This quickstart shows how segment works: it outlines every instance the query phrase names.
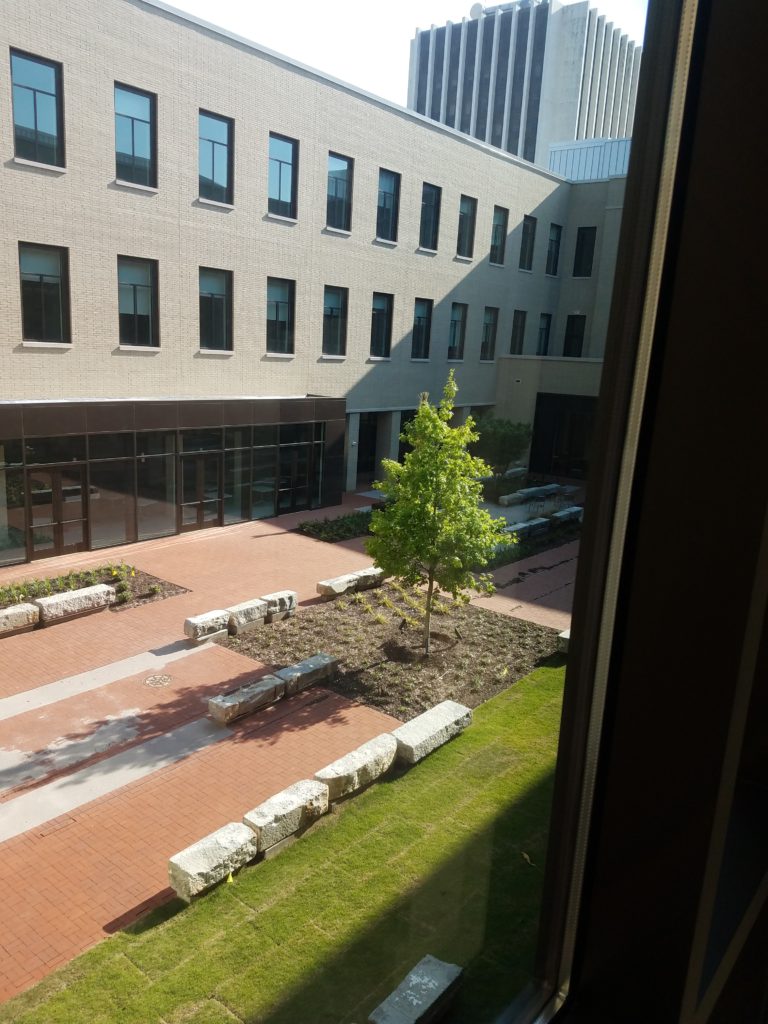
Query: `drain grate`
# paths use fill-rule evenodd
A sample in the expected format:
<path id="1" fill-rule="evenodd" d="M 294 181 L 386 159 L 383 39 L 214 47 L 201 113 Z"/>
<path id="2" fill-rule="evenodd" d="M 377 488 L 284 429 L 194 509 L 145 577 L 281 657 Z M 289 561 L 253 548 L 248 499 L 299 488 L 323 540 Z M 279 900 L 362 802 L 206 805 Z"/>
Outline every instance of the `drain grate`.
<path id="1" fill-rule="evenodd" d="M 145 678 L 144 683 L 147 686 L 154 688 L 167 687 L 172 680 L 172 676 L 165 674 L 154 674 Z"/>

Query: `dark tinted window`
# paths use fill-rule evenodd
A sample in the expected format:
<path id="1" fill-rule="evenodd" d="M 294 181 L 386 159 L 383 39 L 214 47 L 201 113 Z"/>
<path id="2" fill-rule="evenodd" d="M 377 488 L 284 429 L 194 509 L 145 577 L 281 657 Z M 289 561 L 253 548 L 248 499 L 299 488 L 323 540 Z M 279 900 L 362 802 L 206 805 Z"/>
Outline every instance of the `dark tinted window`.
<path id="1" fill-rule="evenodd" d="M 596 226 L 578 227 L 574 260 L 573 277 L 588 277 L 592 275 L 594 251 L 596 236 Z"/>
<path id="2" fill-rule="evenodd" d="M 526 325 L 527 313 L 525 310 L 515 309 L 513 312 L 513 321 L 510 345 L 510 354 L 522 354 L 524 350 L 524 338 Z"/>
<path id="3" fill-rule="evenodd" d="M 298 141 L 270 133 L 269 144 L 268 208 L 270 213 L 295 219 L 297 215 L 296 190 L 297 184 Z"/>
<path id="4" fill-rule="evenodd" d="M 519 150 L 519 141 L 524 80 L 530 12 L 528 8 L 518 9 L 516 20 L 516 36 L 509 112 L 508 117 L 508 135 L 506 149 L 513 154 L 517 154 Z"/>
<path id="5" fill-rule="evenodd" d="M 461 24 L 451 26 L 451 33 L 448 76 L 448 86 L 446 104 L 446 116 L 445 120 L 448 125 L 454 126 L 456 111 L 456 102 L 459 73 L 459 65 L 461 34 Z"/>
<path id="6" fill-rule="evenodd" d="M 225 439 L 224 446 L 228 449 L 250 447 L 252 442 L 252 430 L 251 426 L 225 427 Z"/>
<path id="7" fill-rule="evenodd" d="M 120 433 L 118 434 L 89 435 L 88 442 L 89 459 L 96 460 L 126 457 L 132 457 L 134 453 L 134 433 Z"/>
<path id="8" fill-rule="evenodd" d="M 68 263 L 67 249 L 19 243 L 19 254 L 23 336 L 27 340 L 70 342 Z"/>
<path id="9" fill-rule="evenodd" d="M 524 216 L 523 221 L 520 253 L 519 262 L 519 268 L 523 270 L 531 270 L 533 261 L 536 229 L 537 221 L 535 217 Z"/>
<path id="10" fill-rule="evenodd" d="M 429 359 L 433 303 L 432 300 L 416 297 L 414 307 L 414 319 L 412 331 L 412 344 L 411 359 Z"/>
<path id="11" fill-rule="evenodd" d="M 200 336 L 199 340 L 201 349 L 227 351 L 232 349 L 232 272 L 201 267 L 199 271 L 199 306 Z"/>
<path id="12" fill-rule="evenodd" d="M 567 357 L 581 357 L 582 353 L 586 322 L 586 316 L 574 314 L 568 315 L 564 339 L 563 355 Z"/>
<path id="13" fill-rule="evenodd" d="M 476 125 L 474 134 L 476 138 L 484 140 L 486 136 L 486 127 L 489 104 L 489 91 L 491 87 L 491 75 L 494 29 L 497 22 L 495 18 L 483 18 L 482 25 L 483 29 L 479 73 Z"/>
<path id="14" fill-rule="evenodd" d="M 441 26 L 434 33 L 433 78 L 430 110 L 428 115 L 435 120 L 440 120 L 440 114 L 442 94 L 446 28 Z"/>
<path id="15" fill-rule="evenodd" d="M 121 180 L 153 187 L 157 185 L 156 163 L 155 118 L 156 100 L 155 95 L 115 83 L 115 131 L 116 177 Z"/>
<path id="16" fill-rule="evenodd" d="M 233 201 L 233 144 L 234 122 L 230 119 L 206 112 L 201 110 L 199 114 L 199 194 L 202 198 L 231 205 Z"/>
<path id="17" fill-rule="evenodd" d="M 460 201 L 459 217 L 457 239 L 457 255 L 470 258 L 473 254 L 477 204 L 477 199 L 462 194 Z"/>
<path id="18" fill-rule="evenodd" d="M 126 345 L 149 347 L 157 347 L 159 343 L 159 336 L 157 310 L 157 266 L 156 261 L 118 256 L 119 326 L 120 343 Z"/>
<path id="19" fill-rule="evenodd" d="M 437 250 L 439 234 L 441 195 L 441 189 L 435 185 L 424 183 L 422 193 L 421 215 L 419 244 L 422 249 Z"/>
<path id="20" fill-rule="evenodd" d="M 471 126 L 471 119 L 472 103 L 475 75 L 475 66 L 477 42 L 478 20 L 472 20 L 467 23 L 464 64 L 463 87 L 460 122 L 457 126 L 462 132 L 469 133 Z"/>
<path id="21" fill-rule="evenodd" d="M 552 223 L 550 226 L 547 255 L 546 267 L 545 271 L 547 275 L 555 276 L 558 272 L 559 262 L 560 246 L 562 234 L 562 226 Z"/>
<path id="22" fill-rule="evenodd" d="M 492 361 L 495 357 L 495 350 L 498 322 L 499 309 L 496 307 L 485 307 L 484 314 L 483 331 L 481 344 L 480 359 L 483 361 Z"/>
<path id="23" fill-rule="evenodd" d="M 380 239 L 396 241 L 398 232 L 400 180 L 400 174 L 382 168 L 379 172 L 379 180 L 377 214 L 376 236 Z"/>
<path id="24" fill-rule="evenodd" d="M 529 80 L 528 102 L 526 116 L 524 141 L 522 155 L 524 159 L 532 161 L 535 159 L 536 135 L 538 125 L 545 44 L 549 11 L 549 4 L 542 4 L 535 9 L 534 18 L 534 33 Z"/>
<path id="25" fill-rule="evenodd" d="M 205 429 L 189 429 L 181 432 L 181 448 L 182 452 L 193 452 L 211 450 L 219 450 L 222 446 L 222 432 L 221 428 L 207 428 Z"/>
<path id="26" fill-rule="evenodd" d="M 462 303 L 453 303 L 451 309 L 451 319 L 449 327 L 449 333 L 448 360 L 462 360 L 464 355 L 464 348 L 467 319 L 467 305 Z"/>
<path id="27" fill-rule="evenodd" d="M 347 310 L 347 300 L 348 292 L 345 288 L 326 286 L 324 291 L 322 352 L 326 355 L 346 355 Z"/>
<path id="28" fill-rule="evenodd" d="M 549 344 L 552 315 L 547 313 L 540 314 L 540 321 L 537 348 L 537 355 L 547 355 L 549 351 Z"/>
<path id="29" fill-rule="evenodd" d="M 347 231 L 351 230 L 351 221 L 353 178 L 353 159 L 330 152 L 328 156 L 327 201 L 327 209 L 326 222 L 327 226 Z"/>
<path id="30" fill-rule="evenodd" d="M 493 97 L 492 122 L 489 142 L 501 148 L 503 136 L 505 99 L 507 80 L 512 19 L 514 15 L 514 11 L 506 11 L 500 16 L 499 40 L 496 75 Z"/>
<path id="31" fill-rule="evenodd" d="M 54 437 L 26 438 L 25 443 L 25 456 L 27 464 L 52 464 L 62 462 L 84 461 L 86 453 L 85 436 L 66 436 L 64 437 Z"/>
<path id="32" fill-rule="evenodd" d="M 505 250 L 508 225 L 508 210 L 499 206 L 495 206 L 493 216 L 491 241 L 489 258 L 491 263 L 503 265 L 505 257 Z"/>
<path id="33" fill-rule="evenodd" d="M 176 436 L 175 431 L 145 431 L 136 433 L 136 448 L 138 457 L 172 454 L 176 451 Z"/>
<path id="34" fill-rule="evenodd" d="M 57 166 L 65 166 L 63 127 L 62 72 L 60 64 L 11 50 L 11 74 L 12 82 L 15 155 L 20 158 Z"/>
<path id="35" fill-rule="evenodd" d="M 386 358 L 390 356 L 393 306 L 393 295 L 381 293 L 373 293 L 371 330 L 370 356 Z"/>
<path id="36" fill-rule="evenodd" d="M 294 350 L 294 281 L 284 279 L 268 278 L 267 303 L 267 351 L 271 353 L 292 354 Z"/>

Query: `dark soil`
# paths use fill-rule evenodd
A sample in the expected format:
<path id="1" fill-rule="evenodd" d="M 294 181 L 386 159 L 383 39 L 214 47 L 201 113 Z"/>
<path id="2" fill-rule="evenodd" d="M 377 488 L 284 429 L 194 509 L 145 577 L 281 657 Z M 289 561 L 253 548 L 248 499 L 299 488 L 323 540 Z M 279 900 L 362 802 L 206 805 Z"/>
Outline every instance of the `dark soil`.
<path id="1" fill-rule="evenodd" d="M 107 584 L 116 588 L 117 602 L 109 610 L 113 612 L 160 600 L 186 592 L 186 588 L 156 577 L 125 563 L 118 563 L 72 571 L 57 577 L 46 577 L 23 580 L 0 587 L 0 609 L 39 597 L 71 591 L 99 584 Z"/>
<path id="2" fill-rule="evenodd" d="M 273 670 L 302 660 L 320 651 L 340 657 L 340 673 L 329 689 L 405 720 L 448 698 L 475 707 L 529 673 L 533 668 L 552 657 L 557 648 L 557 631 L 466 604 L 457 604 L 444 595 L 438 599 L 438 613 L 432 617 L 431 654 L 424 657 L 422 639 L 424 593 L 388 583 L 377 589 L 300 609 L 296 616 L 220 643 L 260 662 Z"/>

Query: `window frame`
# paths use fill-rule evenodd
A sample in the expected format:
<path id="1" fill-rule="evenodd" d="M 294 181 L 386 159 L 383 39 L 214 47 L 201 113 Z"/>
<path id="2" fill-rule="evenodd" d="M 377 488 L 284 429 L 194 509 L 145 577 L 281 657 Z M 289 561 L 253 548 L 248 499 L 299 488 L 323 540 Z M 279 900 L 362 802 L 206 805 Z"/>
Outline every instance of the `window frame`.
<path id="1" fill-rule="evenodd" d="M 552 321 L 553 318 L 551 313 L 541 312 L 540 317 L 537 340 L 536 356 L 545 356 L 549 355 L 549 347 L 551 339 Z"/>
<path id="2" fill-rule="evenodd" d="M 299 141 L 279 133 L 270 131 L 268 147 L 268 178 L 267 185 L 268 213 L 274 217 L 280 217 L 290 220 L 298 220 L 297 194 L 299 163 Z M 282 165 L 291 167 L 291 198 L 288 206 L 289 212 L 276 208 L 276 204 L 285 204 L 283 200 L 270 194 L 270 188 L 271 174 L 273 162 L 281 165 L 278 174 L 278 187 L 281 192 L 282 174 Z M 273 139 L 277 141 L 290 143 L 292 156 L 290 163 L 271 156 L 271 144 Z"/>
<path id="3" fill-rule="evenodd" d="M 495 266 L 504 266 L 506 251 L 506 246 L 508 227 L 509 209 L 501 206 L 494 205 L 493 211 L 491 233 L 491 238 L 489 250 L 489 262 Z M 503 214 L 503 226 L 501 242 L 494 241 L 494 237 L 500 224 L 497 224 L 497 212 Z"/>
<path id="4" fill-rule="evenodd" d="M 510 338 L 510 355 L 520 355 L 524 354 L 525 335 L 527 324 L 527 310 L 518 309 L 514 309 L 511 333 Z"/>
<path id="5" fill-rule="evenodd" d="M 282 278 L 268 277 L 267 282 L 266 351 L 268 355 L 295 355 L 295 280 Z M 270 347 L 270 324 L 285 322 L 287 325 L 285 331 L 284 348 L 276 347 Z M 269 294 L 270 284 L 288 284 L 288 300 L 270 299 Z M 279 316 L 269 317 L 269 308 L 272 303 L 286 306 L 288 315 L 283 322 Z M 272 332 L 276 335 L 277 331 Z"/>
<path id="6" fill-rule="evenodd" d="M 530 272 L 533 268 L 533 264 L 535 248 L 535 242 L 537 227 L 537 218 L 524 214 L 522 222 L 522 229 L 518 269 L 524 271 Z"/>
<path id="7" fill-rule="evenodd" d="M 401 174 L 380 166 L 379 171 L 377 202 L 376 229 L 376 240 L 396 243 L 398 239 L 400 194 L 401 188 Z M 394 192 L 383 192 L 381 185 L 382 172 L 394 176 Z M 391 235 L 381 233 L 382 212 L 390 212 L 391 226 Z M 383 195 L 393 196 L 391 212 L 386 210 L 381 201 Z"/>
<path id="8" fill-rule="evenodd" d="M 66 154 L 63 85 L 63 66 L 61 62 L 48 59 L 11 46 L 10 51 L 11 89 L 11 105 L 14 146 L 14 157 L 18 160 L 24 160 L 52 167 L 66 168 Z M 33 157 L 24 156 L 19 153 L 17 130 L 15 92 L 16 88 L 30 89 L 35 93 L 44 91 L 30 88 L 30 86 L 16 85 L 13 74 L 13 60 L 15 56 L 53 69 L 56 89 L 55 98 L 56 120 L 56 147 L 59 159 L 52 161 L 39 159 L 37 156 Z M 38 132 L 37 123 L 37 99 L 35 94 L 34 102 L 35 116 L 35 150 L 38 146 L 37 139 Z"/>
<path id="9" fill-rule="evenodd" d="M 434 309 L 434 301 L 426 298 L 416 297 L 414 301 L 414 310 L 411 337 L 411 359 L 425 361 L 429 359 L 430 355 L 432 321 Z M 418 316 L 419 303 L 425 303 L 426 316 Z M 423 324 L 416 323 L 424 320 Z M 417 349 L 417 337 L 419 346 Z"/>
<path id="10" fill-rule="evenodd" d="M 157 95 L 115 80 L 114 85 L 115 117 L 115 168 L 116 182 L 121 183 L 136 184 L 150 188 L 158 188 L 157 139 Z M 132 123 L 132 145 L 134 134 L 134 127 L 133 122 L 138 120 L 130 115 L 118 114 L 117 107 L 117 89 L 148 99 L 150 106 L 149 135 L 150 141 L 149 181 L 138 181 L 133 178 L 122 176 L 119 172 L 117 141 L 117 117 L 125 117 L 130 119 Z M 135 151 L 131 155 L 135 161 Z"/>
<path id="11" fill-rule="evenodd" d="M 69 269 L 69 250 L 65 247 L 55 246 L 19 241 L 18 248 L 20 295 L 22 330 L 22 341 L 52 344 L 71 344 L 71 319 Z M 58 254 L 60 261 L 59 292 L 59 299 L 61 322 L 61 336 L 57 338 L 36 338 L 28 335 L 25 324 L 24 301 L 24 285 L 22 265 L 21 265 L 23 249 L 29 249 L 48 252 L 54 251 Z"/>
<path id="12" fill-rule="evenodd" d="M 547 255 L 545 273 L 548 276 L 556 277 L 558 275 L 563 229 L 562 225 L 552 222 L 551 221 L 550 226 L 547 249 Z"/>
<path id="13" fill-rule="evenodd" d="M 235 124 L 234 119 L 199 107 L 198 112 L 198 198 L 206 202 L 230 206 L 234 205 L 234 141 Z M 202 141 L 210 142 L 213 147 L 224 145 L 212 139 L 202 139 L 200 117 L 207 117 L 227 125 L 227 183 L 224 199 L 203 195 L 199 149 Z M 214 162 L 212 158 L 212 174 L 214 170 Z M 216 185 L 212 177 L 211 182 Z M 215 153 L 215 148 L 211 151 Z"/>
<path id="14" fill-rule="evenodd" d="M 439 243 L 440 219 L 442 195 L 442 188 L 428 182 L 422 182 L 422 194 L 419 233 L 419 248 L 428 252 L 437 252 Z M 428 204 L 427 200 L 428 195 L 434 200 Z"/>
<path id="15" fill-rule="evenodd" d="M 484 311 L 482 334 L 480 352 L 480 362 L 491 362 L 495 361 L 495 355 L 500 309 L 499 307 L 485 306 Z"/>
<path id="16" fill-rule="evenodd" d="M 122 254 L 117 254 L 118 281 L 119 345 L 123 347 L 149 349 L 160 349 L 159 313 L 159 278 L 158 261 L 150 258 L 138 257 Z M 136 299 L 136 287 L 147 287 L 120 281 L 120 273 L 121 261 L 136 264 L 146 264 L 150 272 L 150 292 L 151 308 L 149 316 L 150 338 L 149 345 L 137 340 L 138 331 L 134 329 L 134 340 L 124 340 L 123 336 L 121 315 L 119 308 L 120 287 L 129 286 L 133 289 L 134 323 L 137 324 Z"/>
<path id="17" fill-rule="evenodd" d="M 324 285 L 323 310 L 322 351 L 323 356 L 346 357 L 347 351 L 348 303 L 349 289 L 341 286 Z M 329 290 L 340 293 L 341 304 L 336 307 L 329 307 L 326 300 Z M 337 351 L 332 350 L 332 346 L 328 345 L 330 331 L 329 324 L 335 320 Z M 329 316 L 328 308 L 340 309 L 338 317 Z"/>
<path id="18" fill-rule="evenodd" d="M 198 266 L 199 328 L 199 345 L 200 351 L 213 352 L 233 352 L 233 271 L 205 266 Z M 204 272 L 220 274 L 224 275 L 225 286 L 224 299 L 224 312 L 225 318 L 224 345 L 213 345 L 203 337 L 203 304 L 204 294 L 201 289 L 201 277 Z M 213 298 L 222 293 L 205 293 L 208 297 Z"/>
<path id="19" fill-rule="evenodd" d="M 574 251 L 573 278 L 586 279 L 592 277 L 594 266 L 594 260 L 597 232 L 597 226 L 593 225 L 585 225 L 577 227 L 576 239 Z M 591 243 L 589 249 L 588 272 L 580 272 L 585 268 L 581 265 L 585 263 L 585 248 L 583 238 L 591 238 Z"/>
<path id="20" fill-rule="evenodd" d="M 575 314 L 568 314 L 563 339 L 563 356 L 569 358 L 579 358 L 583 357 L 584 341 L 586 334 L 586 323 L 587 319 L 586 314 Z M 576 340 L 578 343 L 578 352 L 568 351 L 569 348 L 573 348 Z M 573 329 L 576 324 L 580 324 L 580 331 Z"/>
<path id="21" fill-rule="evenodd" d="M 393 326 L 394 302 L 394 293 L 372 292 L 370 349 L 369 358 L 387 360 L 391 358 L 391 346 Z M 383 331 L 379 329 L 378 324 L 382 321 L 377 316 L 377 312 L 382 312 L 376 305 L 376 299 L 385 299 L 383 311 L 385 315 Z M 374 351 L 380 340 L 382 344 L 383 352 Z M 379 338 L 379 333 L 384 336 Z"/>
<path id="22" fill-rule="evenodd" d="M 354 158 L 348 157 L 333 151 L 329 151 L 328 156 L 327 190 L 326 199 L 326 227 L 341 231 L 351 232 L 354 179 Z M 347 194 L 340 201 L 337 196 L 331 197 L 331 182 L 338 180 L 331 177 L 330 159 L 345 161 L 347 166 L 345 184 Z M 335 204 L 339 205 L 342 212 L 341 223 L 332 222 L 331 212 L 335 209 Z"/>
<path id="23" fill-rule="evenodd" d="M 451 316 L 449 324 L 448 351 L 447 357 L 448 361 L 463 361 L 464 355 L 469 307 L 467 303 L 451 302 Z M 458 310 L 462 313 L 458 319 L 454 315 Z M 460 324 L 458 330 L 454 327 L 456 323 Z M 460 336 L 456 342 L 457 332 Z"/>
<path id="24" fill-rule="evenodd" d="M 456 255 L 462 258 L 469 259 L 473 258 L 476 227 L 477 211 L 478 202 L 476 198 L 463 194 L 460 197 L 457 233 Z M 463 209 L 466 200 L 468 209 Z"/>

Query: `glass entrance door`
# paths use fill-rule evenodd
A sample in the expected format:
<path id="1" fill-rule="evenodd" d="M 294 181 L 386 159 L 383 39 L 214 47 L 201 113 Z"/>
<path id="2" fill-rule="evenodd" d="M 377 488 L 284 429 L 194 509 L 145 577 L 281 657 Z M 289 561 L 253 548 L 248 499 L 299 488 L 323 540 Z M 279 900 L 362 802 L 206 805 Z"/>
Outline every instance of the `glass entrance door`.
<path id="1" fill-rule="evenodd" d="M 221 525 L 221 454 L 207 452 L 181 455 L 180 518 L 180 531 L 186 531 Z"/>
<path id="2" fill-rule="evenodd" d="M 310 492 L 309 483 L 312 445 L 283 446 L 279 451 L 278 514 L 309 509 Z"/>
<path id="3" fill-rule="evenodd" d="M 26 478 L 29 507 L 29 538 L 30 558 L 35 559 L 86 550 L 86 526 L 87 516 L 85 467 L 81 465 L 68 465 L 60 467 L 47 467 L 43 469 L 28 469 Z"/>

